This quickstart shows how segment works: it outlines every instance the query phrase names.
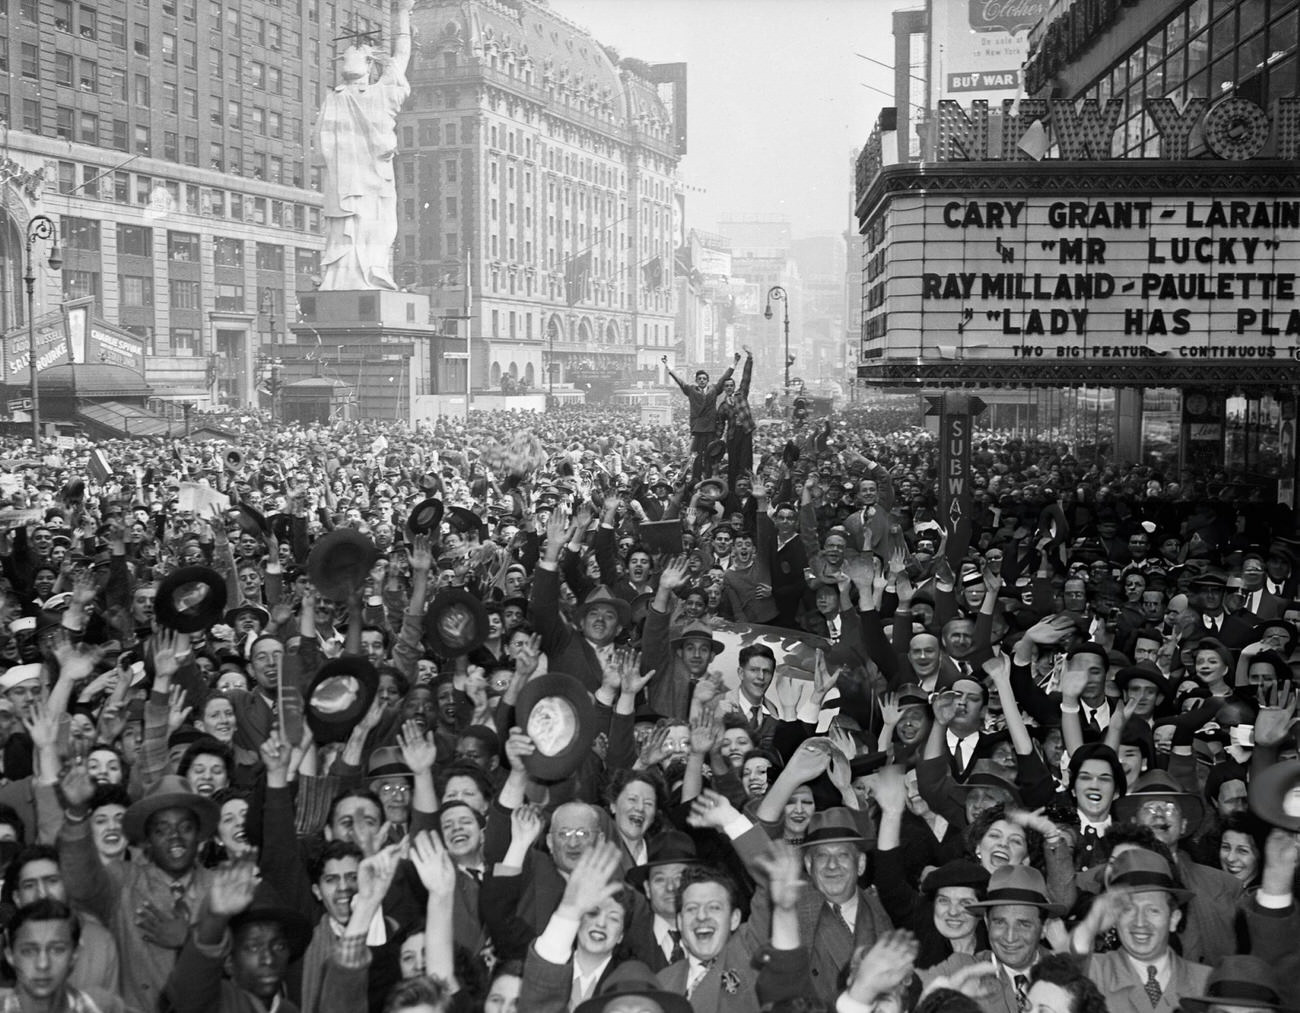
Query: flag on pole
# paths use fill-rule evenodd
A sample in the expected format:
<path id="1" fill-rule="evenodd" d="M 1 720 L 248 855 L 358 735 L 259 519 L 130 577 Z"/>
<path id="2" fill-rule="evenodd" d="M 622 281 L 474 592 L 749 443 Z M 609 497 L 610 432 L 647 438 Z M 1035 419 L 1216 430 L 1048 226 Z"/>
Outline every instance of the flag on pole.
<path id="1" fill-rule="evenodd" d="M 582 301 L 585 295 L 585 288 L 592 269 L 592 254 L 590 250 L 570 259 L 567 266 L 565 279 L 566 299 L 568 305 L 573 306 Z"/>
<path id="2" fill-rule="evenodd" d="M 663 261 L 661 256 L 656 255 L 642 267 L 643 285 L 650 289 L 657 289 L 662 288 L 664 279 Z"/>

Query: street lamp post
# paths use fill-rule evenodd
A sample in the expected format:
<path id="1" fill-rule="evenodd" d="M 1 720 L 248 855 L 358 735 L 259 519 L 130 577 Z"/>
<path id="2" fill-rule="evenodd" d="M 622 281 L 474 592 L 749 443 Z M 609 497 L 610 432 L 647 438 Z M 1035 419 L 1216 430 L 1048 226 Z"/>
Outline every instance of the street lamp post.
<path id="1" fill-rule="evenodd" d="M 31 406 L 34 452 L 39 454 L 41 443 L 35 331 L 34 322 L 34 304 L 36 279 L 33 249 L 36 240 L 51 240 L 52 244 L 48 259 L 50 269 L 56 271 L 61 269 L 62 259 L 58 244 L 57 229 L 53 220 L 47 215 L 39 214 L 32 217 L 28 224 L 26 232 L 26 263 L 24 279 L 26 286 L 29 339 L 29 358 L 31 393 Z"/>
<path id="2" fill-rule="evenodd" d="M 764 318 L 770 320 L 773 316 L 771 302 L 774 298 L 783 303 L 784 357 L 784 393 L 788 396 L 790 385 L 790 361 L 789 330 L 790 326 L 788 296 L 787 291 L 781 286 L 777 285 L 771 287 L 768 291 L 764 314 Z"/>

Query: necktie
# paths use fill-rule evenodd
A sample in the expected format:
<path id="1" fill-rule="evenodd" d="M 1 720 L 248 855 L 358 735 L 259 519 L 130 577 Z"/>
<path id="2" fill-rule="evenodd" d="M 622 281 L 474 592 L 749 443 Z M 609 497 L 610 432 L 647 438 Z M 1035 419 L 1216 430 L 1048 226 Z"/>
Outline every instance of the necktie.
<path id="1" fill-rule="evenodd" d="M 1097 710 L 1090 710 L 1085 707 L 1088 717 L 1086 726 L 1092 733 L 1099 734 L 1101 729 L 1097 714 Z"/>
<path id="2" fill-rule="evenodd" d="M 1147 970 L 1148 974 L 1146 982 L 1144 984 L 1144 989 L 1153 1008 L 1159 1005 L 1162 995 L 1162 989 L 1157 979 L 1157 972 L 1155 967 L 1148 965 Z"/>
<path id="3" fill-rule="evenodd" d="M 752 729 L 757 730 L 760 726 L 761 710 L 761 706 L 755 706 L 751 709 L 750 716 L 750 722 Z"/>
<path id="4" fill-rule="evenodd" d="M 668 958 L 670 964 L 675 963 L 683 959 L 685 955 L 684 950 L 681 944 L 681 933 L 676 929 L 669 929 L 668 933 L 672 946 Z"/>
<path id="5" fill-rule="evenodd" d="M 477 868 L 466 868 L 465 872 L 478 883 L 482 883 L 482 870 Z"/>
<path id="6" fill-rule="evenodd" d="M 958 664 L 961 674 L 966 677 L 971 676 L 973 671 L 971 664 L 966 661 L 960 661 Z"/>
<path id="7" fill-rule="evenodd" d="M 1013 981 L 1016 996 L 1017 1008 L 1020 1013 L 1025 1013 L 1029 1006 L 1027 992 L 1027 977 L 1023 974 L 1014 974 Z"/>
<path id="8" fill-rule="evenodd" d="M 962 747 L 962 739 L 957 739 L 954 744 L 953 753 L 957 770 L 960 772 L 964 770 L 965 764 Z"/>
<path id="9" fill-rule="evenodd" d="M 844 911 L 844 906 L 840 904 L 834 904 L 833 907 L 842 925 L 849 931 L 851 936 L 853 933 L 853 926 L 850 925 Z"/>
<path id="10" fill-rule="evenodd" d="M 691 978 L 687 985 L 686 996 L 688 1001 L 694 991 L 706 976 L 714 961 L 710 960 L 698 964 L 692 969 Z"/>

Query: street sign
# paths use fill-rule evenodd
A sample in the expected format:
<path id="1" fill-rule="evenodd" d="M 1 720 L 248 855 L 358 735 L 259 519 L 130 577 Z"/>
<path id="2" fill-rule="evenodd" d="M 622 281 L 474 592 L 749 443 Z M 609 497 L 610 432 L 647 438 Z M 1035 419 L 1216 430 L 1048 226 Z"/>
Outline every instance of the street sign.
<path id="1" fill-rule="evenodd" d="M 946 524 L 948 533 L 947 556 L 955 571 L 966 554 L 971 535 L 971 490 L 970 475 L 971 441 L 974 417 L 984 411 L 986 404 L 978 397 L 950 391 L 938 396 L 926 397 L 930 404 L 925 414 L 939 416 L 940 457 L 939 486 L 939 516 Z"/>
<path id="2" fill-rule="evenodd" d="M 32 408 L 32 401 L 29 397 L 23 399 L 11 400 L 7 402 L 7 409 L 9 413 L 21 411 L 30 411 Z"/>

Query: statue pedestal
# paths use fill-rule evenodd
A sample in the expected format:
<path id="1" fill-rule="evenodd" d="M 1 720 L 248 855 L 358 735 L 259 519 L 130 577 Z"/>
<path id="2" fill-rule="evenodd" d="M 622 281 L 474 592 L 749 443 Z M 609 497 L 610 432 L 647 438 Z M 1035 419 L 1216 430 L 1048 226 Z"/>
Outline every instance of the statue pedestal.
<path id="1" fill-rule="evenodd" d="M 416 397 L 445 392 L 465 396 L 465 360 L 445 357 L 445 353 L 464 352 L 465 338 L 440 334 L 440 322 L 431 322 L 429 297 L 419 293 L 383 290 L 343 290 L 299 293 L 299 319 L 289 327 L 296 339 L 294 362 L 285 361 L 285 382 L 326 376 L 341 381 L 354 389 L 357 418 L 412 421 Z"/>

